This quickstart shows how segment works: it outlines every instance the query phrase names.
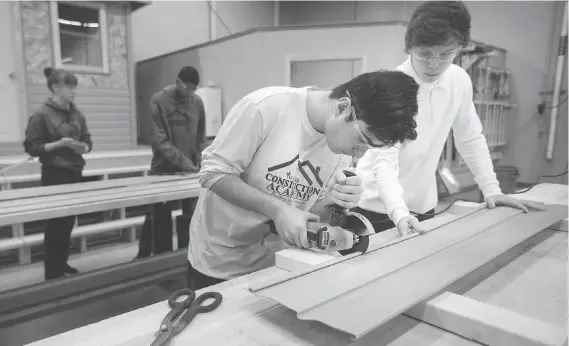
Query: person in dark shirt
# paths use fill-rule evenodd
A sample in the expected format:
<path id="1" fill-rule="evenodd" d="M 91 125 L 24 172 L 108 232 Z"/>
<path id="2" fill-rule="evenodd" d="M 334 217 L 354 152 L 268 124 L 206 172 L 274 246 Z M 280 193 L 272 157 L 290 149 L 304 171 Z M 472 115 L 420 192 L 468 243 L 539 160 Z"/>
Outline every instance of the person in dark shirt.
<path id="1" fill-rule="evenodd" d="M 92 150 L 92 142 L 85 118 L 74 103 L 75 91 L 78 82 L 76 77 L 71 73 L 62 69 L 45 68 L 44 73 L 47 79 L 47 86 L 52 95 L 30 118 L 26 129 L 25 140 L 23 144 L 26 152 L 33 157 L 38 157 L 41 164 L 41 185 L 45 186 L 77 183 L 82 181 L 82 172 L 86 162 L 81 155 Z M 79 271 L 68 264 L 70 237 L 75 222 L 76 216 L 71 216 L 47 220 L 44 239 L 44 274 L 46 280 L 54 279 L 69 274 L 75 274 Z"/>
<path id="2" fill-rule="evenodd" d="M 188 65 L 180 70 L 175 84 L 166 87 L 152 96 L 150 103 L 153 130 L 151 174 L 167 174 L 190 173 L 199 172 L 201 163 L 201 152 L 206 147 L 205 114 L 204 106 L 201 99 L 195 92 L 199 84 L 199 74 L 196 69 Z M 154 230 L 154 239 L 152 239 L 152 221 L 147 213 L 139 244 L 139 251 L 136 258 L 148 257 L 152 252 L 152 241 L 155 245 L 154 253 L 160 253 L 172 250 L 172 203 L 158 203 L 153 206 L 154 224 L 159 226 Z M 189 227 L 196 200 L 192 199 L 181 200 L 182 210 L 182 215 L 176 218 L 176 229 L 178 241 L 178 248 L 184 248 L 188 246 L 189 238 Z"/>

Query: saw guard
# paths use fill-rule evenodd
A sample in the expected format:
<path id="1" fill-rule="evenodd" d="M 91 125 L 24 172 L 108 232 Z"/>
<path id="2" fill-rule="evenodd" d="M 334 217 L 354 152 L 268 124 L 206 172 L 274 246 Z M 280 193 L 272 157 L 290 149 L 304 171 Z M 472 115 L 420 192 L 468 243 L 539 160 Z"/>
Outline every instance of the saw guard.
<path id="1" fill-rule="evenodd" d="M 356 235 L 361 237 L 363 236 L 367 236 L 375 234 L 374 228 L 370 221 L 360 213 L 352 212 L 348 212 L 342 221 L 341 226 L 343 228 L 350 231 Z"/>
<path id="2" fill-rule="evenodd" d="M 369 236 L 375 234 L 373 226 L 369 220 L 361 214 L 353 212 L 348 212 L 341 222 L 341 227 L 353 233 L 359 237 L 358 243 L 352 249 L 339 252 L 344 255 L 358 251 L 364 253 L 368 250 L 369 244 Z"/>

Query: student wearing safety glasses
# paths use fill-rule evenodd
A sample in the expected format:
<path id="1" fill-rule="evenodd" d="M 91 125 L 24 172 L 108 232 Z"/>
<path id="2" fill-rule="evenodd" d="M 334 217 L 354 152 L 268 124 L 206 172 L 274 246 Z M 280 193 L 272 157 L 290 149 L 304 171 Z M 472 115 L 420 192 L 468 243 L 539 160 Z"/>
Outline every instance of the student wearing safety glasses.
<path id="1" fill-rule="evenodd" d="M 203 188 L 190 227 L 188 288 L 198 289 L 273 266 L 276 252 L 289 246 L 304 248 L 310 247 L 306 234 L 308 221 L 326 222 L 324 205 L 335 203 L 345 208 L 356 207 L 362 191 L 361 180 L 356 176 L 346 178 L 342 171 L 349 168 L 352 157 L 361 157 L 369 148 L 388 146 L 415 139 L 415 118 L 417 110 L 417 83 L 408 75 L 399 71 L 378 71 L 362 74 L 330 90 L 320 90 L 315 88 L 269 87 L 255 91 L 245 96 L 231 108 L 212 144 L 204 150 L 202 165 L 199 176 Z M 270 219 L 274 221 L 278 235 L 271 233 L 267 223 Z"/>
<path id="2" fill-rule="evenodd" d="M 370 150 L 358 162 L 357 173 L 363 180 L 364 191 L 356 211 L 366 216 L 374 225 L 376 232 L 396 227 L 402 236 L 413 231 L 423 231 L 419 222 L 433 216 L 438 197 L 435 174 L 443 148 L 451 129 L 458 151 L 472 172 L 489 208 L 499 205 L 509 206 L 528 212 L 528 207 L 542 210 L 542 206 L 534 203 L 518 201 L 502 193 L 497 179 L 479 118 L 473 103 L 473 89 L 471 79 L 465 70 L 452 63 L 463 47 L 467 47 L 470 40 L 471 17 L 465 5 L 458 1 L 427 1 L 418 6 L 410 18 L 405 37 L 405 48 L 409 56 L 397 69 L 413 77 L 420 86 L 418 99 L 419 109 L 417 117 L 417 140 L 389 148 Z"/>

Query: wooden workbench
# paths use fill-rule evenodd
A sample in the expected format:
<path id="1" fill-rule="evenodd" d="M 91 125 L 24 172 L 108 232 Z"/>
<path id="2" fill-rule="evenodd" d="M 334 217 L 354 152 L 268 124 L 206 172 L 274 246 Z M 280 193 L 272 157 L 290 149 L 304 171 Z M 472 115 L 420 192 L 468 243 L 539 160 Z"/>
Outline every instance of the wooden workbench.
<path id="1" fill-rule="evenodd" d="M 58 217 L 63 217 L 142 205 L 151 204 L 198 197 L 200 192 L 200 185 L 195 175 L 184 175 L 182 176 L 154 176 L 118 179 L 44 187 L 36 187 L 4 192 L 0 195 L 0 226 L 16 224 Z"/>
<path id="2" fill-rule="evenodd" d="M 222 305 L 211 313 L 199 316 L 190 326 L 173 340 L 171 346 L 192 344 L 218 346 L 222 345 L 243 346 L 273 345 L 277 346 L 307 345 L 375 345 L 406 346 L 410 345 L 433 346 L 470 346 L 479 344 L 438 328 L 403 315 L 397 317 L 356 341 L 352 341 L 349 336 L 317 322 L 298 320 L 294 311 L 288 309 L 269 299 L 256 296 L 247 291 L 251 282 L 286 273 L 283 269 L 273 267 L 208 288 L 221 292 L 225 298 Z M 470 298 L 514 311 L 565 328 L 567 321 L 567 232 L 551 230 L 545 230 L 453 284 L 448 290 Z M 166 302 L 162 302 L 30 344 L 34 346 L 69 345 L 139 346 L 150 345 L 161 320 L 169 309 Z M 389 299 L 389 297 L 369 297 L 369 299 Z M 547 203 L 547 196 L 539 196 L 541 200 Z M 568 189 L 563 184 L 557 189 Z"/>

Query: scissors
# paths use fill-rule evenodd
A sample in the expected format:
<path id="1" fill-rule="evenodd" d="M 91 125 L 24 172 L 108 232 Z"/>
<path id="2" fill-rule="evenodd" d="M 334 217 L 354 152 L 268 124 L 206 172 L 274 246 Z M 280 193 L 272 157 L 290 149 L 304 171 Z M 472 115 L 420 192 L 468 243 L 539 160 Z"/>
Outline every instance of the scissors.
<path id="1" fill-rule="evenodd" d="M 180 289 L 173 293 L 168 301 L 171 311 L 165 316 L 160 325 L 160 329 L 155 335 L 156 338 L 150 346 L 164 346 L 168 345 L 174 336 L 178 334 L 193 320 L 196 315 L 213 311 L 219 306 L 222 301 L 222 295 L 217 292 L 207 292 L 202 294 L 196 298 L 195 291 L 188 289 Z M 203 306 L 204 301 L 211 298 L 215 300 L 211 303 Z M 183 310 L 187 310 L 175 324 L 176 319 L 185 311 Z M 177 301 L 180 297 L 186 297 L 184 300 Z"/>

